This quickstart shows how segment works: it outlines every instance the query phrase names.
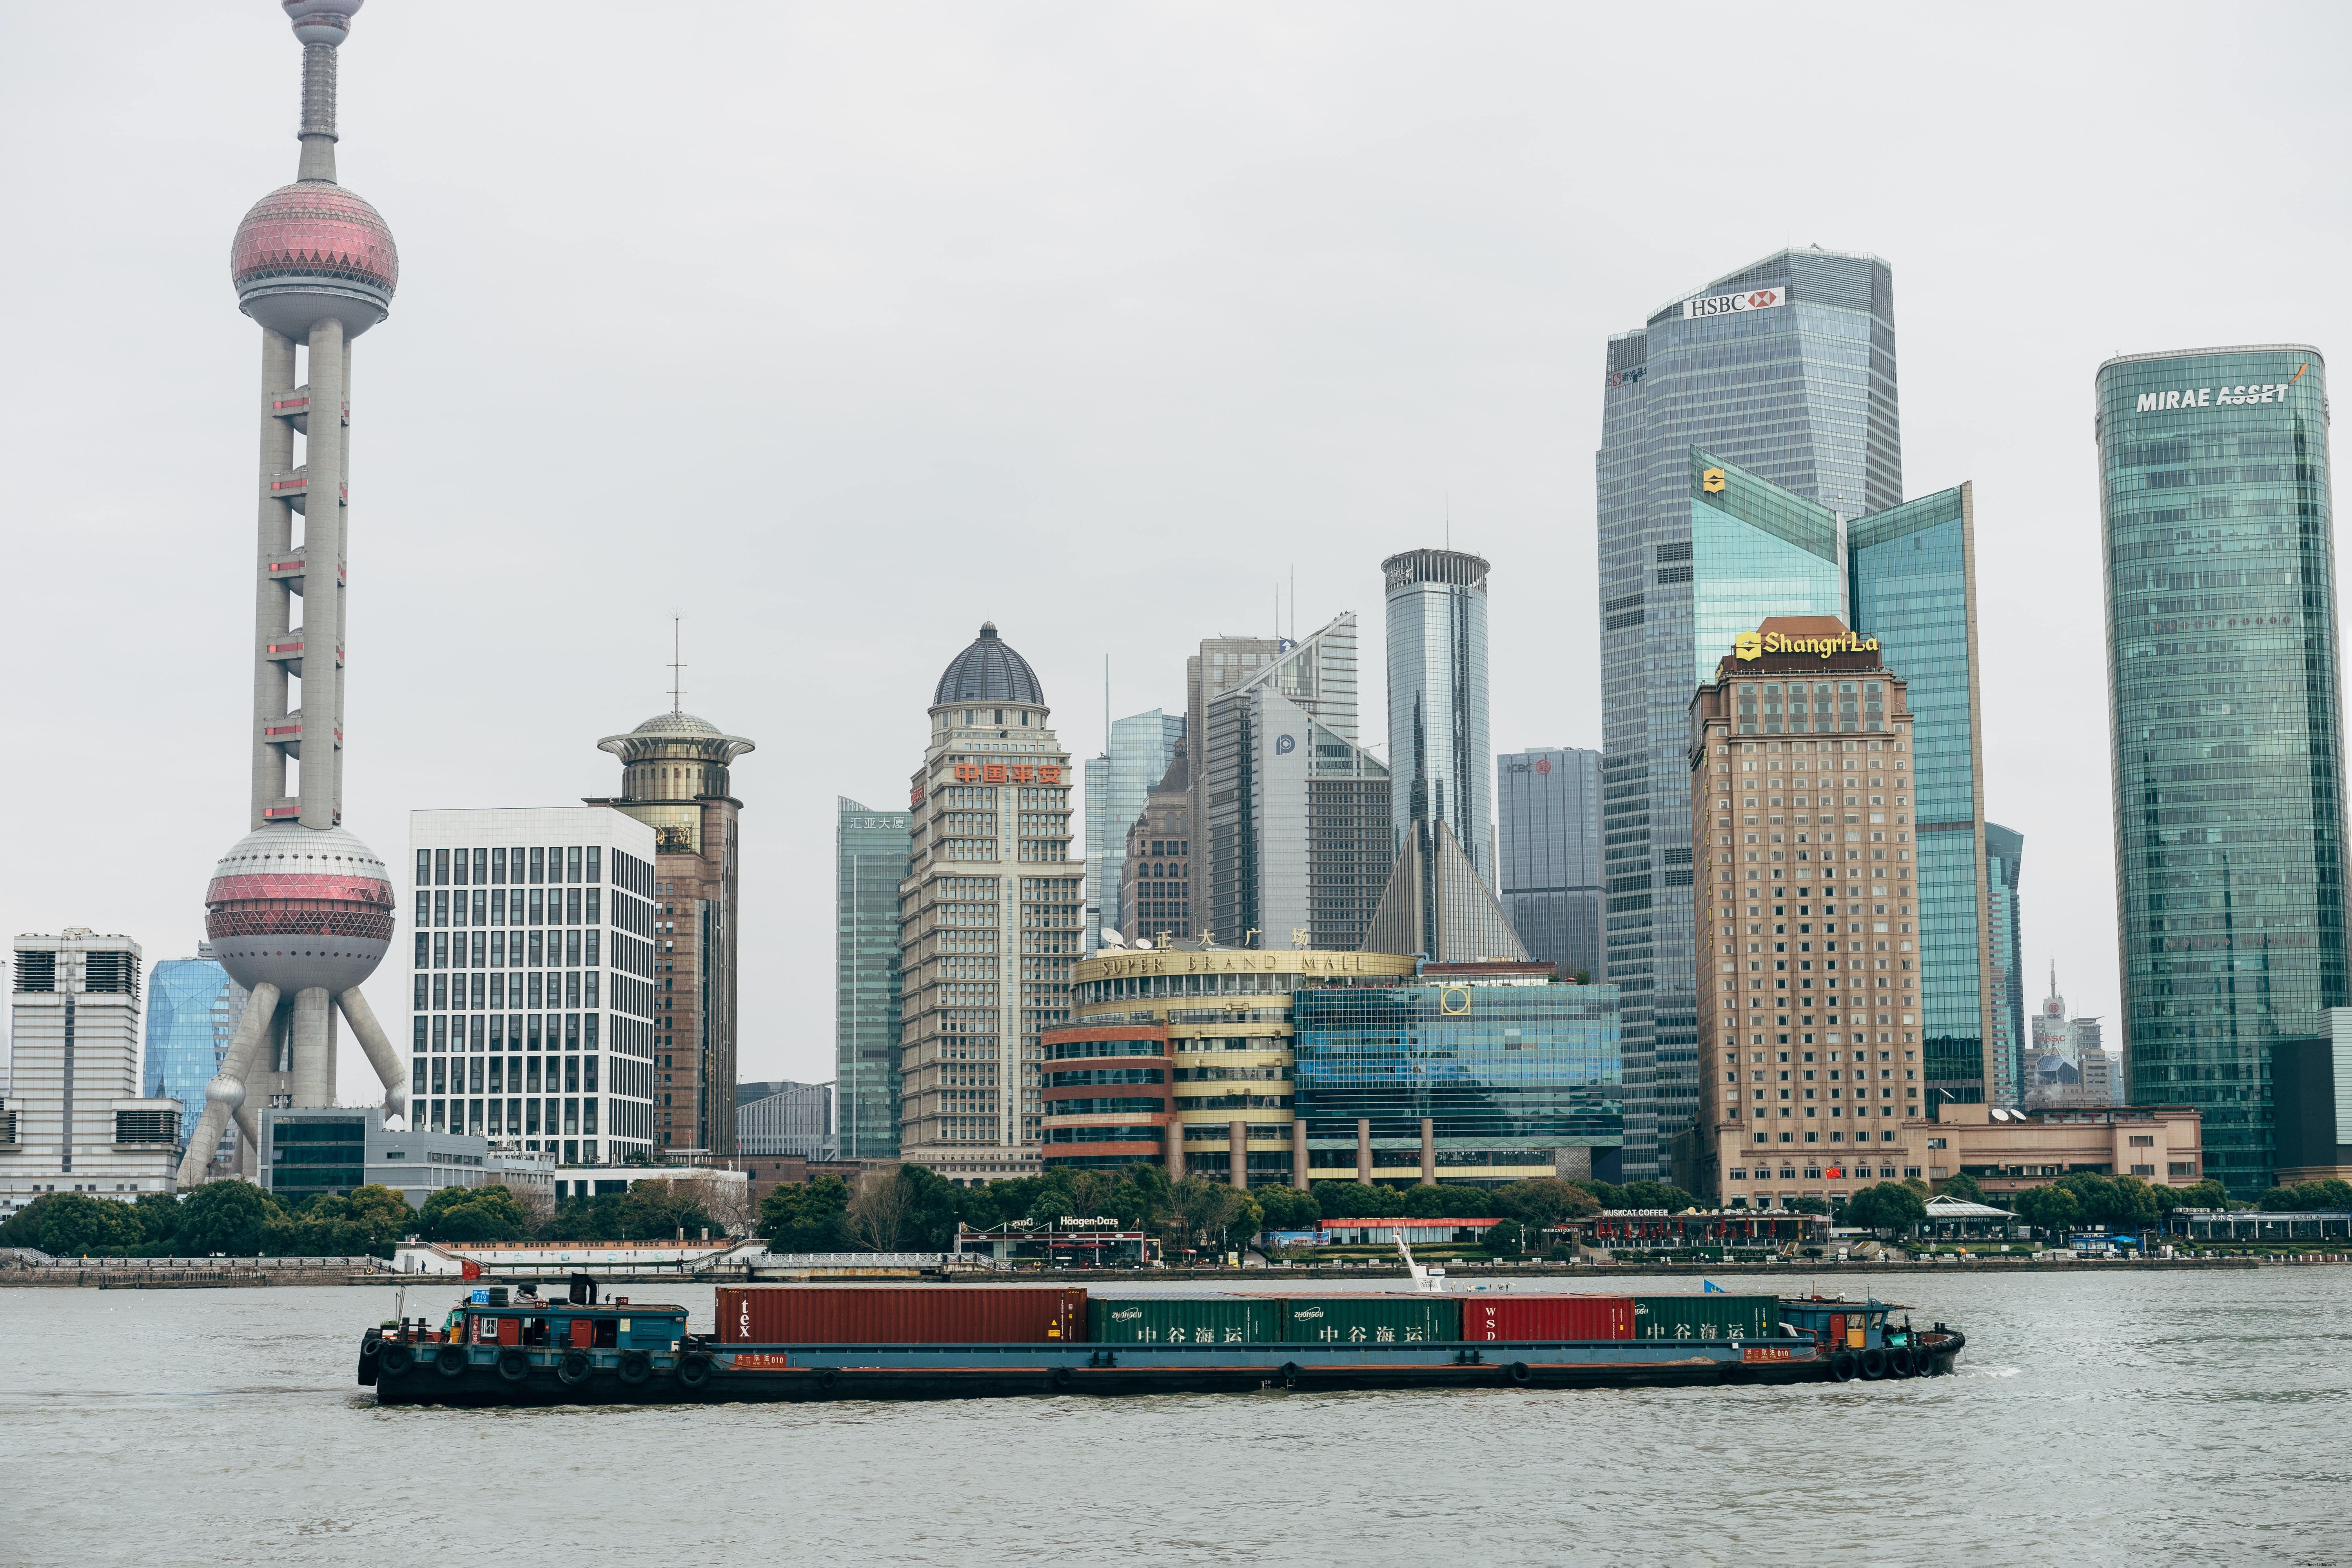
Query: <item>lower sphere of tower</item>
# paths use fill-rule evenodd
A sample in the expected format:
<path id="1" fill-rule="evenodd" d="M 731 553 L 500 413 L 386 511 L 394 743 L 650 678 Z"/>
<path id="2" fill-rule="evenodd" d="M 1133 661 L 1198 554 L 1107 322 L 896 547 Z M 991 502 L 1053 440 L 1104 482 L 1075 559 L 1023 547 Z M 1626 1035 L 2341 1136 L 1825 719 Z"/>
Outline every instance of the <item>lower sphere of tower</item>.
<path id="1" fill-rule="evenodd" d="M 206 931 L 217 959 L 231 976 L 247 988 L 268 983 L 287 996 L 311 987 L 338 993 L 360 984 L 373 972 L 390 947 L 394 927 L 394 896 L 385 866 L 360 839 L 340 827 L 316 831 L 295 824 L 274 824 L 249 834 L 219 860 L 206 895 Z"/>

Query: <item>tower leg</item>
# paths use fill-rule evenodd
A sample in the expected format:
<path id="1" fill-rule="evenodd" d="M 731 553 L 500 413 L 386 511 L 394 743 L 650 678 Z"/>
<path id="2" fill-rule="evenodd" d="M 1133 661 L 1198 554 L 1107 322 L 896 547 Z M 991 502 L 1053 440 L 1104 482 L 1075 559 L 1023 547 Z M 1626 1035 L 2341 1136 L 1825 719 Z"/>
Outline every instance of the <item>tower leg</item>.
<path id="1" fill-rule="evenodd" d="M 291 1047 L 290 1097 L 293 1106 L 306 1109 L 331 1105 L 333 1094 L 330 994 L 323 987 L 309 987 L 296 994 L 293 1011 Z"/>
<path id="2" fill-rule="evenodd" d="M 386 1115 L 405 1117 L 408 1089 L 406 1075 L 399 1058 L 360 989 L 354 986 L 339 994 L 337 1003 L 385 1089 L 384 1108 Z"/>
<path id="3" fill-rule="evenodd" d="M 177 1181 L 184 1187 L 201 1184 L 213 1153 L 227 1126 L 232 1111 L 242 1107 L 246 1085 L 277 1009 L 279 993 L 277 987 L 263 982 L 253 988 L 218 1072 L 206 1089 L 206 1102 L 178 1171 Z"/>

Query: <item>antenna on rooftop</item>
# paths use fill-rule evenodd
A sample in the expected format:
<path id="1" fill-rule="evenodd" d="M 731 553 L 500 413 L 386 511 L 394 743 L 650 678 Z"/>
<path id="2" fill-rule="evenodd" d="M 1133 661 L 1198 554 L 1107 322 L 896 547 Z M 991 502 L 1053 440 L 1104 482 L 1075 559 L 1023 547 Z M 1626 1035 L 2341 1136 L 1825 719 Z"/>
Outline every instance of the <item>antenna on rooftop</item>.
<path id="1" fill-rule="evenodd" d="M 673 670 L 672 694 L 673 701 L 673 714 L 682 714 L 682 693 L 681 675 L 683 664 L 680 658 L 681 616 L 673 616 L 673 659 L 670 664 Z"/>

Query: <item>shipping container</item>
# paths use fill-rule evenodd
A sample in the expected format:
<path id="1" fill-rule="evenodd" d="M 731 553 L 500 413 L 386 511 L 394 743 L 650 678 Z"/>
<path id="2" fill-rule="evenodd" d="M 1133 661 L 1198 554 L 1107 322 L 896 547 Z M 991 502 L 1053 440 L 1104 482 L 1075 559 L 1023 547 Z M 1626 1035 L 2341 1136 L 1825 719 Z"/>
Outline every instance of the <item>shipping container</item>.
<path id="1" fill-rule="evenodd" d="M 1474 1341 L 1629 1340 L 1634 1337 L 1633 1299 L 1594 1295 L 1497 1295 L 1473 1296 L 1461 1302 L 1465 1339 Z"/>
<path id="2" fill-rule="evenodd" d="M 1361 1295 L 1283 1298 L 1282 1338 L 1288 1342 L 1364 1344 L 1457 1341 L 1461 1336 L 1461 1302 L 1454 1299 L 1418 1296 Z"/>
<path id="3" fill-rule="evenodd" d="M 1777 1297 L 1723 1294 L 1646 1296 L 1633 1298 L 1635 1339 L 1717 1339 L 1777 1337 L 1780 1313 Z"/>
<path id="4" fill-rule="evenodd" d="M 717 1334 L 721 1343 L 834 1344 L 1042 1343 L 1081 1341 L 1087 1327 L 1087 1293 L 1083 1289 L 945 1286 L 819 1287 L 815 1286 L 722 1287 L 716 1292 Z"/>
<path id="5" fill-rule="evenodd" d="M 1087 1338 L 1094 1342 L 1159 1344 L 1268 1343 L 1280 1342 L 1280 1301 L 1273 1298 L 1235 1296 L 1162 1298 L 1097 1297 L 1087 1300 Z"/>

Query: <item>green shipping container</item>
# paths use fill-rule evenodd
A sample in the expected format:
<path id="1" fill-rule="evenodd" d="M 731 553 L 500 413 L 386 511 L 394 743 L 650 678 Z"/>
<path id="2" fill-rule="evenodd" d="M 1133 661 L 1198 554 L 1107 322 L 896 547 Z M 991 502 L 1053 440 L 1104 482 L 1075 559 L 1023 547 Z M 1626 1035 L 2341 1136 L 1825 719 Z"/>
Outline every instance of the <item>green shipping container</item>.
<path id="1" fill-rule="evenodd" d="M 1636 1340 L 1670 1339 L 1725 1340 L 1777 1337 L 1780 1310 L 1776 1297 L 1722 1294 L 1637 1297 L 1633 1298 L 1633 1336 Z"/>
<path id="2" fill-rule="evenodd" d="M 1289 1342 L 1361 1344 L 1459 1341 L 1462 1306 L 1458 1299 L 1412 1296 L 1364 1295 L 1284 1299 L 1283 1339 Z"/>
<path id="3" fill-rule="evenodd" d="M 1268 1343 L 1279 1342 L 1280 1302 L 1277 1299 L 1259 1297 L 1113 1298 L 1089 1296 L 1087 1318 L 1088 1340 L 1095 1342 L 1155 1344 Z"/>

